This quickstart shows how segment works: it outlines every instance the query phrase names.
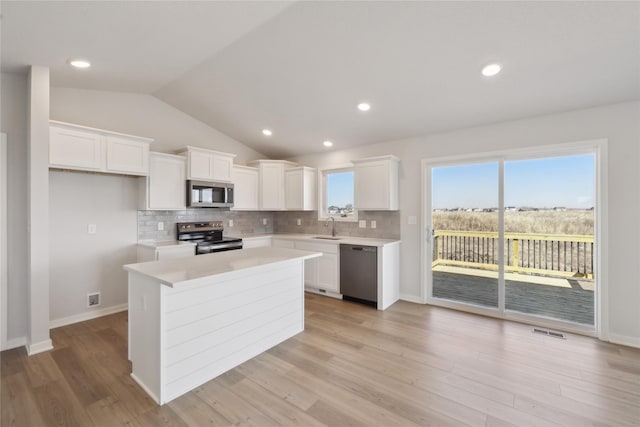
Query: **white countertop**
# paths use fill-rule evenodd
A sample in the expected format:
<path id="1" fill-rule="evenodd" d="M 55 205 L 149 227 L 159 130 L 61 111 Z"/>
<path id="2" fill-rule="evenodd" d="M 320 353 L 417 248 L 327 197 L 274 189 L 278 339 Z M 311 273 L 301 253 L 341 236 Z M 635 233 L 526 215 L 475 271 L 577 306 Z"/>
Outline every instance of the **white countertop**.
<path id="1" fill-rule="evenodd" d="M 144 246 L 152 248 L 165 247 L 178 246 L 189 245 L 194 247 L 197 243 L 181 241 L 173 240 L 171 241 L 138 241 L 138 245 Z"/>
<path id="2" fill-rule="evenodd" d="M 293 249 L 269 247 L 261 247 L 232 251 L 227 251 L 189 257 L 125 265 L 124 269 L 130 272 L 135 272 L 154 279 L 165 285 L 172 287 L 188 285 L 200 279 L 266 265 L 290 261 L 296 259 L 307 259 L 321 256 L 321 253 L 304 251 Z"/>
<path id="3" fill-rule="evenodd" d="M 329 235 L 315 234 L 289 233 L 275 233 L 273 234 L 261 234 L 239 235 L 244 240 L 249 240 L 253 238 L 262 238 L 269 237 L 281 239 L 315 242 L 337 244 L 345 244 L 369 246 L 374 246 L 379 247 L 400 242 L 400 240 L 388 239 L 381 239 L 360 237 L 344 236 L 335 236 L 335 239 L 325 239 L 313 238 L 317 236 L 322 237 L 333 237 Z"/>

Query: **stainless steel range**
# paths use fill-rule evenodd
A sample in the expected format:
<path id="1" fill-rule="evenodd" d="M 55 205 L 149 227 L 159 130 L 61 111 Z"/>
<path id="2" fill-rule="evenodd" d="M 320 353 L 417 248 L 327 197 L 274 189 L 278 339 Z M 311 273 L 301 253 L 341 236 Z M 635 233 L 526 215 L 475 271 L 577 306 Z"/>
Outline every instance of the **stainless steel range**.
<path id="1" fill-rule="evenodd" d="M 196 250 L 196 255 L 198 255 L 237 249 L 242 249 L 243 245 L 241 238 L 227 237 L 223 237 L 223 221 L 211 221 L 209 222 L 201 222 L 177 223 L 177 240 L 197 243 Z"/>

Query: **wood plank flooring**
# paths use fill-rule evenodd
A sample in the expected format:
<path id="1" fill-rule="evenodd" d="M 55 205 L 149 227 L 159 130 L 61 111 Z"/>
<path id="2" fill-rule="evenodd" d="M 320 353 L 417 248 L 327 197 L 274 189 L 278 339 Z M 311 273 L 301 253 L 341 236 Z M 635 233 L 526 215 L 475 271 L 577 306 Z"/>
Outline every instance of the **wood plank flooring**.
<path id="1" fill-rule="evenodd" d="M 131 380 L 127 351 L 127 312 L 51 330 L 55 350 L 27 358 L 23 347 L 1 353 L 1 426 L 410 426 L 446 425 L 499 426 L 640 426 L 640 350 L 601 342 L 588 337 L 569 334 L 566 340 L 532 334 L 530 326 L 439 308 L 399 302 L 384 312 L 349 302 L 308 294 L 306 298 L 306 331 L 164 406 L 158 406 Z"/>

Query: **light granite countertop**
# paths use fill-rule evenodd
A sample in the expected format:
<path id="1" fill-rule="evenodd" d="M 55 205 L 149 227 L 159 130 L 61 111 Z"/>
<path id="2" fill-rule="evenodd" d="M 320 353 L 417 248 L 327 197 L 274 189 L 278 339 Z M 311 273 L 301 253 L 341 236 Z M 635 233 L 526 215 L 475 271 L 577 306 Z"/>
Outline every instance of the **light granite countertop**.
<path id="1" fill-rule="evenodd" d="M 386 245 L 400 243 L 400 240 L 388 239 L 381 239 L 347 236 L 337 236 L 333 237 L 329 235 L 308 234 L 294 233 L 274 233 L 266 234 L 236 235 L 244 240 L 256 239 L 261 238 L 270 237 L 274 238 L 301 241 L 326 243 L 359 245 L 380 247 Z"/>
<path id="2" fill-rule="evenodd" d="M 272 264 L 283 263 L 297 259 L 303 260 L 322 256 L 320 252 L 312 252 L 286 248 L 262 247 L 233 251 L 228 251 L 201 255 L 197 256 L 124 265 L 124 269 L 156 280 L 161 283 L 170 287 L 184 286 L 194 284 L 203 279 Z"/>

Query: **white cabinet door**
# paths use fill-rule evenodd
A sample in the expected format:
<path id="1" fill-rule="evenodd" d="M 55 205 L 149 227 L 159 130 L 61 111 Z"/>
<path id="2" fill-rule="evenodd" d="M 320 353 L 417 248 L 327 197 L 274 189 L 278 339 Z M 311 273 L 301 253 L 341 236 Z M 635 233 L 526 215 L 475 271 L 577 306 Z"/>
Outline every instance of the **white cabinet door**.
<path id="1" fill-rule="evenodd" d="M 213 157 L 211 154 L 198 151 L 189 152 L 188 160 L 189 168 L 189 179 L 198 180 L 209 180 L 213 179 L 213 165 L 214 167 Z"/>
<path id="2" fill-rule="evenodd" d="M 322 257 L 305 260 L 305 286 L 317 290 L 328 291 L 335 294 L 339 294 L 338 257 L 338 244 L 326 243 L 297 241 L 294 248 L 314 252 L 322 252 Z"/>
<path id="3" fill-rule="evenodd" d="M 355 185 L 354 204 L 357 209 L 366 210 L 398 210 L 398 169 L 399 159 L 394 156 L 383 156 L 374 158 L 357 160 L 353 160 L 354 166 L 354 175 Z"/>
<path id="4" fill-rule="evenodd" d="M 285 170 L 297 166 L 297 164 L 291 162 L 279 160 L 258 160 L 248 163 L 248 166 L 259 168 L 259 206 L 260 210 L 274 211 L 286 209 L 285 202 Z"/>
<path id="5" fill-rule="evenodd" d="M 225 153 L 188 146 L 186 150 L 181 155 L 187 156 L 187 178 L 194 180 L 228 182 L 232 182 L 232 171 L 234 154 Z"/>
<path id="6" fill-rule="evenodd" d="M 212 179 L 216 181 L 231 182 L 232 180 L 233 156 L 214 154 L 213 159 L 213 172 Z"/>
<path id="7" fill-rule="evenodd" d="M 234 185 L 234 207 L 230 210 L 250 210 L 257 211 L 259 207 L 258 186 L 259 188 L 259 173 L 258 169 L 244 166 L 234 165 L 232 171 L 232 181 Z"/>
<path id="8" fill-rule="evenodd" d="M 107 172 L 128 174 L 135 175 L 148 175 L 149 171 L 149 145 L 148 143 L 117 136 L 106 136 L 106 150 L 107 154 L 106 169 Z"/>
<path id="9" fill-rule="evenodd" d="M 146 186 L 144 194 L 144 210 L 182 210 L 186 209 L 186 182 L 185 177 L 186 161 L 184 157 L 160 153 L 152 153 L 150 155 L 150 172 L 145 181 Z"/>
<path id="10" fill-rule="evenodd" d="M 149 145 L 152 141 L 151 139 L 123 134 L 66 123 L 54 121 L 50 121 L 49 165 L 51 167 L 121 174 L 146 176 L 149 172 Z"/>
<path id="11" fill-rule="evenodd" d="M 323 253 L 322 257 L 318 258 L 318 275 L 317 288 L 339 293 L 338 261 L 338 257 L 337 254 L 327 253 Z"/>
<path id="12" fill-rule="evenodd" d="M 282 210 L 285 208 L 284 191 L 284 166 L 277 164 L 263 164 L 260 169 L 260 187 L 261 191 L 260 206 L 261 210 Z"/>
<path id="13" fill-rule="evenodd" d="M 75 129 L 51 124 L 50 129 L 49 158 L 49 166 L 94 171 L 100 171 L 104 169 L 105 160 L 104 155 L 104 136 L 98 133 L 80 129 Z"/>
<path id="14" fill-rule="evenodd" d="M 293 210 L 304 211 L 316 209 L 316 169 L 305 167 L 296 167 L 285 171 L 285 206 L 287 210 Z"/>

